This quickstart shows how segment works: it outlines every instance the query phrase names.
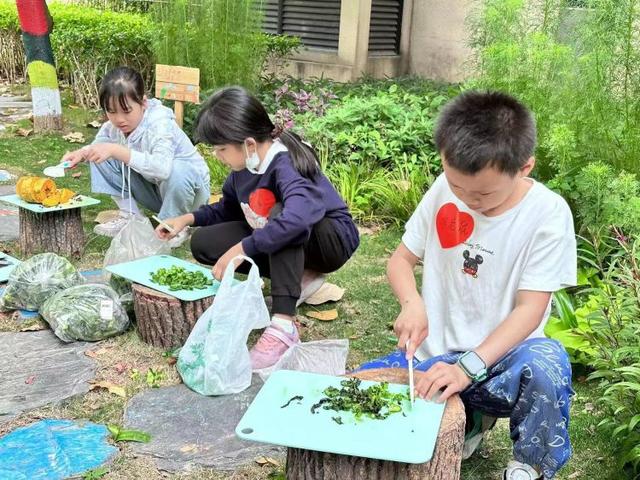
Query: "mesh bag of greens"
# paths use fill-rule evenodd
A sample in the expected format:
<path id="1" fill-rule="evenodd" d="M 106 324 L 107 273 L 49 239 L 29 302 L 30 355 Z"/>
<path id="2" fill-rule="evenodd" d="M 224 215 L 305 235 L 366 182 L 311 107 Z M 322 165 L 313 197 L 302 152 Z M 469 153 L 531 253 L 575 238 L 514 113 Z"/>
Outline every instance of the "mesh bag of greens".
<path id="1" fill-rule="evenodd" d="M 66 342 L 71 342 L 76 340 L 91 341 L 101 340 L 124 332 L 128 328 L 129 319 L 117 293 L 109 286 L 104 284 L 84 284 L 72 287 L 57 293 L 45 302 L 40 311 L 41 315 L 60 339 Z"/>
<path id="2" fill-rule="evenodd" d="M 74 266 L 65 258 L 52 253 L 43 253 L 32 257 L 17 266 L 10 275 L 7 286 L 3 295 L 0 299 L 0 310 L 24 309 L 33 311 L 37 311 L 48 298 L 60 291 L 84 282 L 83 278 Z"/>

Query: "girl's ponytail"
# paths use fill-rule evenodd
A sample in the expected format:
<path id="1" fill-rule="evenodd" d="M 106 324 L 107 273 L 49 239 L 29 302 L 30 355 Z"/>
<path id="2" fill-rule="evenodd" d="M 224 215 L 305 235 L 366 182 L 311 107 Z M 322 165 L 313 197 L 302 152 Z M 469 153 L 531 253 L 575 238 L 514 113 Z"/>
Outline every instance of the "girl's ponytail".
<path id="1" fill-rule="evenodd" d="M 303 176 L 312 180 L 319 174 L 320 168 L 316 153 L 311 146 L 303 142 L 299 136 L 290 130 L 278 133 L 275 127 L 261 102 L 242 87 L 228 87 L 214 93 L 205 103 L 198 114 L 196 121 L 195 135 L 196 141 L 202 141 L 212 145 L 235 144 L 242 144 L 248 138 L 253 138 L 259 142 L 264 142 L 270 139 L 279 139 L 288 149 L 294 168 Z"/>
<path id="2" fill-rule="evenodd" d="M 312 146 L 307 143 L 303 142 L 299 135 L 290 130 L 285 130 L 280 134 L 279 139 L 286 147 L 292 160 L 293 166 L 302 176 L 312 180 L 320 173 L 320 167 L 316 153 Z"/>

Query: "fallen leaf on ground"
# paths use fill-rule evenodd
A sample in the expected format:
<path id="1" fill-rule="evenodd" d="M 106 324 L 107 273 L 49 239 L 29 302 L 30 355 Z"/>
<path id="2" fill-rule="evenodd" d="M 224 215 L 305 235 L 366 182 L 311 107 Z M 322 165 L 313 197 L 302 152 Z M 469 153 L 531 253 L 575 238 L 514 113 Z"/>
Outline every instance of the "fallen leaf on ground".
<path id="1" fill-rule="evenodd" d="M 68 106 L 71 109 L 79 109 L 80 107 L 80 106 L 72 104 Z"/>
<path id="2" fill-rule="evenodd" d="M 36 377 L 35 375 L 31 375 L 25 380 L 25 384 L 30 385 L 34 383 Z"/>
<path id="3" fill-rule="evenodd" d="M 108 352 L 110 350 L 108 349 L 103 347 L 96 350 L 89 350 L 85 351 L 85 355 L 92 358 L 96 358 L 98 356 Z"/>
<path id="4" fill-rule="evenodd" d="M 33 133 L 33 129 L 18 128 L 15 133 L 19 136 L 27 137 L 28 136 Z"/>
<path id="5" fill-rule="evenodd" d="M 126 397 L 126 392 L 124 388 L 111 382 L 107 381 L 98 381 L 96 382 L 91 382 L 90 390 L 98 389 L 99 388 L 103 388 L 107 390 L 111 393 L 117 395 L 121 397 Z"/>
<path id="6" fill-rule="evenodd" d="M 102 126 L 102 122 L 95 120 L 87 124 L 87 127 L 95 128 L 97 129 L 101 127 Z"/>
<path id="7" fill-rule="evenodd" d="M 80 132 L 72 132 L 68 134 L 61 137 L 71 143 L 84 143 L 85 139 L 84 135 Z"/>
<path id="8" fill-rule="evenodd" d="M 356 340 L 360 338 L 360 336 L 358 335 L 353 335 L 348 338 L 351 340 Z"/>
<path id="9" fill-rule="evenodd" d="M 209 204 L 213 204 L 218 202 L 222 197 L 222 195 L 220 194 L 212 194 L 211 197 L 210 195 Z"/>
<path id="10" fill-rule="evenodd" d="M 330 321 L 334 320 L 338 318 L 338 313 L 336 309 L 330 309 L 332 310 L 316 311 L 312 311 L 306 312 L 306 316 L 322 321 Z"/>
<path id="11" fill-rule="evenodd" d="M 185 453 L 187 453 L 197 451 L 198 447 L 197 444 L 187 444 L 180 448 L 180 452 Z"/>
<path id="12" fill-rule="evenodd" d="M 48 161 L 46 160 L 43 160 L 36 162 L 41 165 L 42 164 L 44 164 Z"/>
<path id="13" fill-rule="evenodd" d="M 262 466 L 268 464 L 270 464 L 276 467 L 280 467 L 282 465 L 278 461 L 270 457 L 260 456 L 262 457 L 258 457 L 255 461 L 256 463 Z"/>
<path id="14" fill-rule="evenodd" d="M 74 173 L 71 175 L 73 178 L 77 178 L 81 177 L 82 173 L 80 172 L 76 172 L 78 173 Z"/>
<path id="15" fill-rule="evenodd" d="M 47 329 L 47 324 L 46 326 L 43 322 L 37 321 L 36 322 L 25 325 L 20 328 L 20 332 L 38 331 Z"/>
<path id="16" fill-rule="evenodd" d="M 177 358 L 172 356 L 170 357 L 168 357 L 167 360 L 168 365 L 173 365 L 177 363 Z"/>
<path id="17" fill-rule="evenodd" d="M 341 300 L 346 290 L 334 284 L 326 282 L 312 295 L 306 299 L 304 303 L 311 305 L 319 305 L 331 301 L 337 302 L 337 301 Z"/>
<path id="18" fill-rule="evenodd" d="M 566 478 L 568 479 L 572 479 L 579 478 L 582 474 L 582 472 L 578 470 L 578 471 L 575 472 L 571 474 Z"/>

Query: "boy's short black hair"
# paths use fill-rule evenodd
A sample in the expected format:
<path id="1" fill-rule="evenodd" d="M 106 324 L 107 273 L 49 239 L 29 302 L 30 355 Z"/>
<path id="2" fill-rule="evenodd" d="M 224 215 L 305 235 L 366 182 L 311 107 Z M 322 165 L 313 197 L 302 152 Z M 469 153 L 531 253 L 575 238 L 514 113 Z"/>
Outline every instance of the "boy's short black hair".
<path id="1" fill-rule="evenodd" d="M 435 143 L 438 150 L 450 166 L 464 173 L 473 175 L 486 167 L 493 167 L 504 173 L 515 175 L 533 154 L 536 143 L 536 126 L 532 113 L 521 103 L 513 97 L 500 92 L 487 92 L 469 91 L 458 96 L 445 106 L 439 117 L 435 131 Z"/>

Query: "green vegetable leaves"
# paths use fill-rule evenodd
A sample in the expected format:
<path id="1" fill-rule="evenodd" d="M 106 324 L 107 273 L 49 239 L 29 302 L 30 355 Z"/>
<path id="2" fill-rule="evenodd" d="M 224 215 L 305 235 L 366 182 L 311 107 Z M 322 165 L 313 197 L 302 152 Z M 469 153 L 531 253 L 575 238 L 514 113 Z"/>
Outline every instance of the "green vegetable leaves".
<path id="1" fill-rule="evenodd" d="M 410 399 L 408 393 L 394 393 L 389 390 L 387 382 L 376 384 L 364 389 L 360 389 L 361 380 L 353 378 L 341 382 L 341 389 L 331 386 L 324 390 L 325 397 L 311 407 L 311 413 L 316 413 L 317 409 L 352 412 L 357 420 L 364 416 L 375 419 L 386 419 L 389 415 L 402 411 L 402 402 Z M 342 417 L 331 417 L 337 424 L 342 424 Z"/>
<path id="2" fill-rule="evenodd" d="M 161 268 L 154 272 L 150 272 L 151 280 L 160 285 L 168 286 L 170 291 L 185 290 L 192 290 L 196 289 L 200 290 L 205 289 L 209 286 L 213 285 L 212 279 L 208 278 L 200 271 L 189 271 L 182 267 L 174 266 L 167 268 Z"/>

